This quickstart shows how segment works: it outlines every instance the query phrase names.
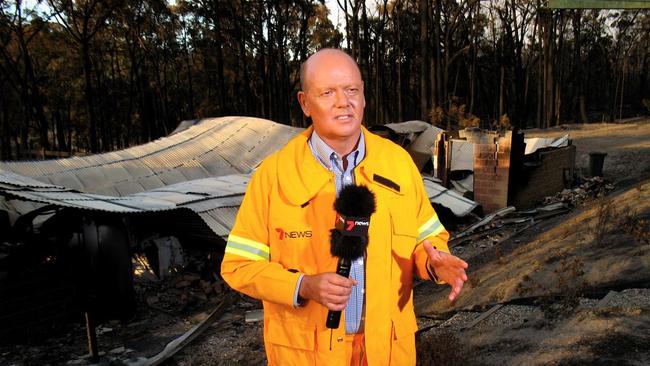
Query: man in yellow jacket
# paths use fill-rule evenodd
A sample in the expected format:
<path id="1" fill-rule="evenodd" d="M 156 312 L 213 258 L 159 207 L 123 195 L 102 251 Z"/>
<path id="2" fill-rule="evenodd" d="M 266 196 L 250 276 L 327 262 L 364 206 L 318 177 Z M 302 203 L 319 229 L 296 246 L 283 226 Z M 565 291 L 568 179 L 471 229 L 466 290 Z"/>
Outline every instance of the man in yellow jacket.
<path id="1" fill-rule="evenodd" d="M 465 262 L 449 253 L 447 245 L 448 235 L 430 204 L 419 173 L 408 153 L 398 146 L 367 131 L 362 125 L 365 102 L 360 71 L 355 61 L 341 50 L 324 49 L 311 56 L 301 67 L 301 90 L 298 99 L 305 115 L 312 118 L 313 125 L 263 162 L 253 175 L 228 240 L 221 270 L 224 280 L 235 289 L 264 302 L 264 342 L 269 365 L 414 365 L 416 360 L 414 335 L 417 329 L 412 290 L 413 276 L 449 284 L 452 288 L 449 299 L 455 300 L 467 279 Z M 336 274 L 337 259 L 330 255 L 329 231 L 334 227 L 336 215 L 333 206 L 338 191 L 347 184 L 366 185 L 376 197 L 376 211 L 371 215 L 366 254 L 353 262 L 350 279 Z M 325 326 L 328 310 L 343 311 L 341 325 L 332 331 Z"/>

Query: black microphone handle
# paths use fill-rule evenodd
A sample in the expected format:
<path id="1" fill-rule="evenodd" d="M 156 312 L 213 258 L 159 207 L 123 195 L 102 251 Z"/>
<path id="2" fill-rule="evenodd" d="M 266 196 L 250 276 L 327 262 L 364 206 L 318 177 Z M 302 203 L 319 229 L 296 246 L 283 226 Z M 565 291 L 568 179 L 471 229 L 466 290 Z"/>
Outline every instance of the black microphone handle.
<path id="1" fill-rule="evenodd" d="M 339 257 L 336 273 L 344 277 L 349 277 L 351 266 L 351 261 L 350 259 Z M 326 326 L 331 329 L 337 329 L 339 326 L 341 315 L 341 311 L 335 311 L 329 310 L 327 318 Z"/>

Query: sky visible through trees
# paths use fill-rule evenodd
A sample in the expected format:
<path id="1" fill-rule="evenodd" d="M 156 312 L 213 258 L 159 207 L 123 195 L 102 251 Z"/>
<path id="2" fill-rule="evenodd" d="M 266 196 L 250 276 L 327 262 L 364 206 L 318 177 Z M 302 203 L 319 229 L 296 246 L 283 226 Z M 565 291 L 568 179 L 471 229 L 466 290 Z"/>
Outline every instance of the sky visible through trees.
<path id="1" fill-rule="evenodd" d="M 462 1 L 440 0 L 214 0 L 178 1 L 151 0 L 34 0 L 0 2 L 0 159 L 23 159 L 26 151 L 40 150 L 82 153 L 108 151 L 138 144 L 166 135 L 182 120 L 231 115 L 256 116 L 295 126 L 307 126 L 295 97 L 299 87 L 298 70 L 301 62 L 321 47 L 339 47 L 347 50 L 358 62 L 365 82 L 366 121 L 368 125 L 421 119 L 452 131 L 474 124 L 483 127 L 550 127 L 563 123 L 611 120 L 650 113 L 650 12 L 646 10 L 606 11 L 544 8 L 540 0 Z"/>

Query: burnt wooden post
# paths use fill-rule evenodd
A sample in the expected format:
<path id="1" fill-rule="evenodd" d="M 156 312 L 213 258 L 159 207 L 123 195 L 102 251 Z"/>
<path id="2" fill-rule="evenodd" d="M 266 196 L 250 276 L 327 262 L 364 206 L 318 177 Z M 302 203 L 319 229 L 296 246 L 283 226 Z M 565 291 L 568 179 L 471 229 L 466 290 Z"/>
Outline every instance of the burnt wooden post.
<path id="1" fill-rule="evenodd" d="M 95 326 L 93 317 L 91 311 L 86 311 L 85 314 L 86 325 L 88 345 L 90 359 L 92 363 L 98 363 L 99 359 L 97 343 L 97 338 Z"/>
<path id="2" fill-rule="evenodd" d="M 435 167 L 436 177 L 441 180 L 444 187 L 448 187 L 449 181 L 448 182 L 449 154 L 449 145 L 448 136 L 446 132 L 441 132 L 437 137 L 434 148 L 434 153 L 436 166 Z"/>

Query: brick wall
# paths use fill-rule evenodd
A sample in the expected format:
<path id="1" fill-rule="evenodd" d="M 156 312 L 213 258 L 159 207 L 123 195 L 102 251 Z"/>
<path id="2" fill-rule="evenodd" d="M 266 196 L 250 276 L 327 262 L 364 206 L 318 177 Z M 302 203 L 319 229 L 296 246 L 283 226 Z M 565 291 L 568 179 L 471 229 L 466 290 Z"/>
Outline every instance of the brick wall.
<path id="1" fill-rule="evenodd" d="M 508 131 L 504 137 L 492 137 L 476 141 L 491 141 L 487 143 L 474 143 L 474 200 L 482 206 L 485 213 L 489 213 L 513 204 L 518 209 L 524 209 L 536 206 L 547 196 L 553 195 L 571 184 L 574 172 L 575 160 L 575 147 L 571 146 L 539 152 L 539 158 L 534 167 L 529 164 L 524 165 L 524 153 L 525 147 L 524 134 L 519 131 Z M 490 143 L 493 139 L 497 143 Z M 445 167 L 439 163 L 440 168 Z"/>
<path id="2" fill-rule="evenodd" d="M 527 166 L 521 179 L 515 182 L 512 202 L 517 209 L 524 209 L 536 206 L 547 196 L 551 196 L 565 188 L 570 187 L 574 172 L 576 149 L 574 145 L 539 153 L 540 155 L 539 161 L 537 166 Z"/>
<path id="3" fill-rule="evenodd" d="M 506 136 L 498 138 L 498 144 L 476 144 L 474 150 L 474 201 L 481 204 L 485 213 L 493 212 L 508 205 L 508 190 L 512 133 L 507 131 Z"/>

